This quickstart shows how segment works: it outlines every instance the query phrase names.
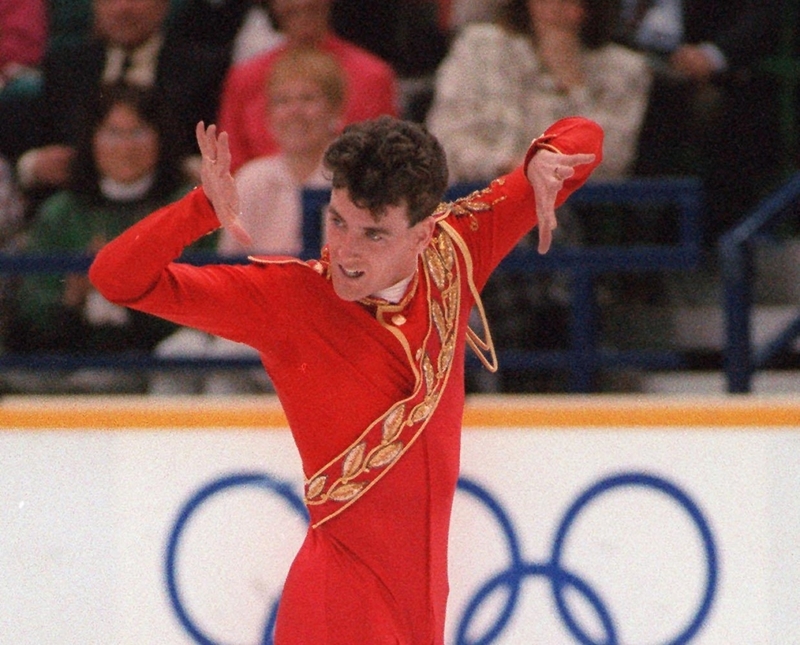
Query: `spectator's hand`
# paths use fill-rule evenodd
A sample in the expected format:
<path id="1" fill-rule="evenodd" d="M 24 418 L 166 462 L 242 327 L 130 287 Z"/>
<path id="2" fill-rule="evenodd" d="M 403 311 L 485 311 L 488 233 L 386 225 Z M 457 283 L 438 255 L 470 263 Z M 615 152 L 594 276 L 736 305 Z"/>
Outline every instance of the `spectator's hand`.
<path id="1" fill-rule="evenodd" d="M 31 184 L 58 187 L 64 187 L 68 182 L 71 170 L 71 164 L 76 152 L 72 147 L 62 145 L 49 145 L 37 149 L 32 157 L 31 178 Z"/>
<path id="2" fill-rule="evenodd" d="M 533 156 L 526 171 L 527 177 L 533 187 L 535 196 L 539 238 L 538 249 L 539 253 L 544 254 L 549 250 L 552 242 L 553 231 L 558 227 L 555 212 L 555 204 L 558 194 L 566 180 L 573 176 L 575 166 L 594 162 L 595 154 L 581 154 L 565 155 L 545 149 L 539 149 Z"/>
<path id="3" fill-rule="evenodd" d="M 716 70 L 715 63 L 705 50 L 701 47 L 696 45 L 683 45 L 673 52 L 669 59 L 670 67 L 680 76 L 702 83 L 709 81 Z"/>
<path id="4" fill-rule="evenodd" d="M 227 133 L 223 132 L 218 135 L 214 123 L 206 128 L 202 120 L 196 127 L 196 135 L 202 158 L 200 173 L 204 192 L 213 206 L 221 225 L 227 229 L 237 241 L 246 248 L 252 247 L 252 238 L 238 221 L 239 211 L 239 199 L 235 182 L 230 172 L 231 159 Z"/>

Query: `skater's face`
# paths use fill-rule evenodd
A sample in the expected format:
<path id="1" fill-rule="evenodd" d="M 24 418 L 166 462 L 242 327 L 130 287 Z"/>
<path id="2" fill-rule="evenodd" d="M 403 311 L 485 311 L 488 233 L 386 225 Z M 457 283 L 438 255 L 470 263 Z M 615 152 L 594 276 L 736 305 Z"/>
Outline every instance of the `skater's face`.
<path id="1" fill-rule="evenodd" d="M 416 270 L 418 258 L 431 238 L 435 222 L 429 217 L 410 227 L 406 205 L 389 205 L 377 218 L 372 212 L 353 203 L 346 188 L 335 188 L 332 192 L 331 201 L 326 211 L 325 222 L 326 237 L 330 254 L 330 268 L 333 287 L 339 297 L 347 301 L 356 301 L 376 294 L 411 276 Z"/>

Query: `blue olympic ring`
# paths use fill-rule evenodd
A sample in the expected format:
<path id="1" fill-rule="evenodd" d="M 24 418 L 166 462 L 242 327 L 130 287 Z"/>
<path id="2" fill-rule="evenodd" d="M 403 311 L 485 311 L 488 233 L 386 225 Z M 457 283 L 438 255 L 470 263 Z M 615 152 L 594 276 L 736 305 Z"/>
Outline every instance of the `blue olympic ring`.
<path id="1" fill-rule="evenodd" d="M 683 491 L 665 479 L 648 474 L 632 472 L 604 478 L 582 493 L 567 511 L 556 532 L 549 562 L 543 563 L 526 562 L 523 558 L 518 538 L 510 519 L 496 499 L 477 483 L 462 477 L 458 483 L 458 489 L 472 496 L 485 506 L 501 528 L 510 556 L 510 565 L 485 583 L 466 606 L 457 628 L 456 645 L 489 645 L 499 637 L 511 618 L 519 600 L 521 585 L 526 578 L 540 576 L 549 580 L 558 613 L 570 633 L 583 645 L 619 645 L 613 618 L 600 597 L 585 581 L 562 566 L 561 561 L 567 536 L 580 512 L 601 495 L 616 488 L 633 486 L 654 489 L 676 502 L 690 517 L 701 535 L 707 563 L 705 592 L 694 617 L 679 635 L 664 645 L 685 645 L 695 636 L 708 617 L 717 586 L 718 568 L 715 542 L 707 521 L 698 507 Z M 232 475 L 213 482 L 199 490 L 182 509 L 169 538 L 166 562 L 167 587 L 172 605 L 182 625 L 199 645 L 220 645 L 200 630 L 185 609 L 176 582 L 176 556 L 181 535 L 190 518 L 200 505 L 213 495 L 228 488 L 239 486 L 255 486 L 274 491 L 307 521 L 308 515 L 301 499 L 288 484 L 261 473 Z M 601 643 L 594 641 L 576 621 L 565 601 L 564 591 L 571 587 L 583 597 L 597 614 L 607 639 Z M 507 588 L 507 600 L 496 620 L 478 640 L 470 641 L 467 634 L 472 620 L 482 605 L 499 588 Z M 264 629 L 262 645 L 271 645 L 279 598 L 271 606 Z"/>
<path id="2" fill-rule="evenodd" d="M 521 557 L 511 522 L 497 503 L 489 499 L 487 493 L 476 484 L 463 479 L 458 486 L 487 505 L 498 521 L 510 546 L 511 562 L 508 568 L 492 578 L 479 589 L 464 611 L 457 633 L 456 645 L 488 645 L 501 633 L 512 615 L 519 598 L 520 585 L 526 577 L 541 576 L 549 579 L 558 612 L 567 629 L 583 645 L 620 645 L 612 617 L 599 596 L 586 582 L 564 568 L 561 563 L 564 546 L 568 533 L 579 513 L 593 500 L 612 489 L 628 486 L 651 488 L 668 496 L 676 502 L 688 513 L 701 535 L 707 563 L 706 586 L 702 601 L 689 625 L 665 645 L 684 645 L 692 639 L 708 617 L 717 586 L 718 568 L 715 542 L 707 521 L 695 503 L 675 485 L 662 478 L 644 473 L 624 473 L 602 479 L 580 495 L 569 508 L 556 532 L 550 561 L 546 563 L 526 563 Z M 497 620 L 479 640 L 469 642 L 467 634 L 472 618 L 486 599 L 499 587 L 506 587 L 509 591 L 507 602 Z M 580 626 L 570 611 L 564 598 L 564 590 L 570 587 L 580 593 L 597 613 L 606 635 L 606 643 L 597 643 Z"/>
<path id="3" fill-rule="evenodd" d="M 186 504 L 181 511 L 169 538 L 166 557 L 166 580 L 170 601 L 183 627 L 198 644 L 205 645 L 220 645 L 201 630 L 187 612 L 178 589 L 176 578 L 177 574 L 176 560 L 180 538 L 186 525 L 194 512 L 210 497 L 229 488 L 244 486 L 253 486 L 273 491 L 286 501 L 291 509 L 295 511 L 308 522 L 308 514 L 302 498 L 296 494 L 290 484 L 275 479 L 264 473 L 244 473 L 233 475 L 214 481 L 200 489 Z M 272 604 L 264 630 L 263 645 L 271 645 L 280 596 Z"/>

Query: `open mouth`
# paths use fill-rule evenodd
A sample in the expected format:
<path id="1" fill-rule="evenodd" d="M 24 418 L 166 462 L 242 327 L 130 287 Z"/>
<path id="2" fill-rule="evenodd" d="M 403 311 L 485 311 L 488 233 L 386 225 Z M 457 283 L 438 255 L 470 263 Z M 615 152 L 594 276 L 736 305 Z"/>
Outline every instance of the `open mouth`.
<path id="1" fill-rule="evenodd" d="M 345 277 L 353 279 L 358 278 L 364 275 L 364 271 L 349 270 L 340 265 L 339 266 L 340 270 Z"/>

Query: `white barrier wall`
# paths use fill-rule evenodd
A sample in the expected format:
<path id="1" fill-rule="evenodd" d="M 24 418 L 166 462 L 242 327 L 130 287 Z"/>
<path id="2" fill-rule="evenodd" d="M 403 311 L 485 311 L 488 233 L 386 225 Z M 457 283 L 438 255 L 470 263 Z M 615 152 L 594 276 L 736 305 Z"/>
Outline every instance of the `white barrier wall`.
<path id="1" fill-rule="evenodd" d="M 800 401 L 756 398 L 689 399 L 580 397 L 471 399 L 466 410 L 461 482 L 453 518 L 448 644 L 615 644 L 781 645 L 800 642 Z M 270 621 L 283 576 L 305 530 L 299 462 L 277 402 L 269 398 L 238 400 L 234 405 L 205 400 L 64 398 L 3 400 L 0 409 L 0 642 L 16 645 L 270 644 Z"/>

